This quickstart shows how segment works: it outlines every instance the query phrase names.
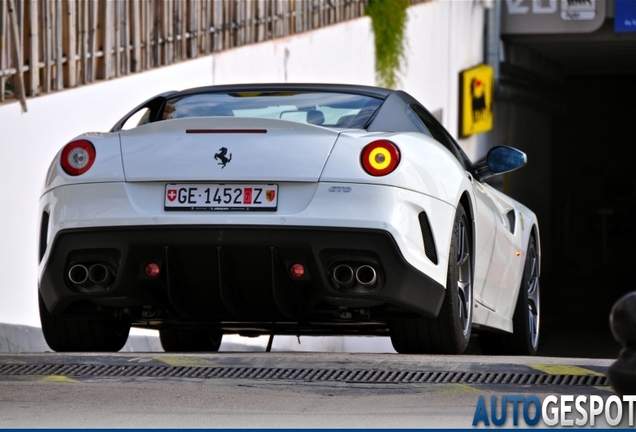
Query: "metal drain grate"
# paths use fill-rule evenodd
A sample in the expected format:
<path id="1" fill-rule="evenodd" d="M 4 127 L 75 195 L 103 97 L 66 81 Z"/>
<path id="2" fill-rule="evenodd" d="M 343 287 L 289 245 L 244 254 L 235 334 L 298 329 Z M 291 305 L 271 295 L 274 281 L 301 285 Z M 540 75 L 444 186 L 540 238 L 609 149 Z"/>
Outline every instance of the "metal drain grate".
<path id="1" fill-rule="evenodd" d="M 407 383 L 441 383 L 523 385 L 601 386 L 609 386 L 608 377 L 593 375 L 551 375 L 539 373 L 499 373 L 477 372 L 438 372 L 370 370 L 281 368 L 227 367 L 181 367 L 163 366 L 70 364 L 71 365 L 0 365 L 0 376 L 46 376 L 57 375 L 73 377 L 163 377 L 243 379 L 283 380 L 311 382 L 380 383 L 398 384 Z"/>

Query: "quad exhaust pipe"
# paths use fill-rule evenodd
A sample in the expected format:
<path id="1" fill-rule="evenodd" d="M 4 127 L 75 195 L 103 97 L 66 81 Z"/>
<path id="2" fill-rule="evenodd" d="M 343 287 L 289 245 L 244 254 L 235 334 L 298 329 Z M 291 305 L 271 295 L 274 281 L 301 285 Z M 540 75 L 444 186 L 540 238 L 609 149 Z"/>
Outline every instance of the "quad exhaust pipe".
<path id="1" fill-rule="evenodd" d="M 355 281 L 353 268 L 347 264 L 340 264 L 334 268 L 333 273 L 334 282 L 335 281 L 339 287 L 349 287 L 353 285 Z"/>
<path id="2" fill-rule="evenodd" d="M 85 284 L 88 280 L 88 276 L 89 272 L 86 266 L 78 264 L 73 266 L 69 269 L 68 276 L 71 282 L 76 285 L 81 285 Z"/>
<path id="3" fill-rule="evenodd" d="M 76 264 L 70 267 L 68 274 L 69 281 L 75 285 L 85 287 L 92 285 L 96 285 L 104 287 L 108 286 L 114 277 L 113 272 L 105 265 L 98 263 L 88 267 L 82 264 Z"/>
<path id="4" fill-rule="evenodd" d="M 354 269 L 355 268 L 347 264 L 340 264 L 333 269 L 332 276 L 334 281 L 339 288 L 347 288 L 351 287 L 357 283 L 361 286 L 367 288 L 372 288 L 378 283 L 378 274 L 375 268 L 368 264 L 361 265 Z"/>
<path id="5" fill-rule="evenodd" d="M 372 266 L 368 265 L 363 265 L 358 267 L 355 273 L 356 281 L 361 285 L 365 287 L 372 287 L 376 285 L 377 279 L 377 272 Z"/>
<path id="6" fill-rule="evenodd" d="M 105 265 L 101 264 L 95 264 L 90 267 L 88 273 L 88 277 L 90 281 L 97 285 L 106 286 L 109 284 L 112 279 L 112 274 Z"/>

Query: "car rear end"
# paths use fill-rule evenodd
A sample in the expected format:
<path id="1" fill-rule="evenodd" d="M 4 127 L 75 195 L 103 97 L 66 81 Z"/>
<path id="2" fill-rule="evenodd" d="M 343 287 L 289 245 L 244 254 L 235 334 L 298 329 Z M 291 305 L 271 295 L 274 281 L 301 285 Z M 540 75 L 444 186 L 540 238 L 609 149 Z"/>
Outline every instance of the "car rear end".
<path id="1" fill-rule="evenodd" d="M 71 318 L 108 314 L 132 321 L 133 325 L 154 328 L 182 324 L 214 326 L 225 332 L 248 334 L 270 333 L 274 325 L 278 334 L 387 334 L 386 322 L 393 317 L 437 315 L 444 295 L 446 239 L 451 235 L 432 219 L 453 220 L 454 207 L 434 197 L 434 179 L 429 179 L 429 194 L 396 185 L 408 181 L 409 171 L 400 160 L 400 137 L 278 119 L 225 117 L 184 117 L 144 124 L 130 130 L 80 136 L 62 150 L 51 166 L 41 203 L 40 293 L 49 313 Z M 414 137 L 406 138 L 404 147 L 413 146 Z"/>

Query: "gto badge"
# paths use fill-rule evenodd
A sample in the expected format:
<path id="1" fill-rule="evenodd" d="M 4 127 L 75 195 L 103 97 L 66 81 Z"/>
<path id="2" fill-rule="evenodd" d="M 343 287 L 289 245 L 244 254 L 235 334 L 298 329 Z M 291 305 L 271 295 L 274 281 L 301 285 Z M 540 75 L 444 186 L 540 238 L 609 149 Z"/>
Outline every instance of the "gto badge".
<path id="1" fill-rule="evenodd" d="M 216 160 L 220 160 L 219 165 L 222 165 L 222 169 L 225 168 L 226 164 L 230 162 L 232 158 L 232 154 L 230 152 L 229 158 L 226 156 L 228 151 L 228 149 L 224 147 L 220 148 L 219 153 L 214 154 L 214 159 Z"/>
<path id="2" fill-rule="evenodd" d="M 329 192 L 342 192 L 347 193 L 351 191 L 352 189 L 352 187 L 337 186 L 333 186 L 328 189 Z"/>

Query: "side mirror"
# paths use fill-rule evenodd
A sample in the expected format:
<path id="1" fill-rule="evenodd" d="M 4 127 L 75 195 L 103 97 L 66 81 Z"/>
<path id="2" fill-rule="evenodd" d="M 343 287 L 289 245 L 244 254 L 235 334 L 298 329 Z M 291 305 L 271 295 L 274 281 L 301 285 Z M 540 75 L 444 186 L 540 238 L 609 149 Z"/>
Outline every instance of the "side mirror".
<path id="1" fill-rule="evenodd" d="M 479 163 L 475 166 L 479 179 L 481 180 L 500 174 L 513 171 L 522 167 L 527 163 L 527 158 L 526 154 L 519 150 L 511 147 L 503 146 L 498 146 L 491 149 L 488 153 L 484 161 Z"/>

